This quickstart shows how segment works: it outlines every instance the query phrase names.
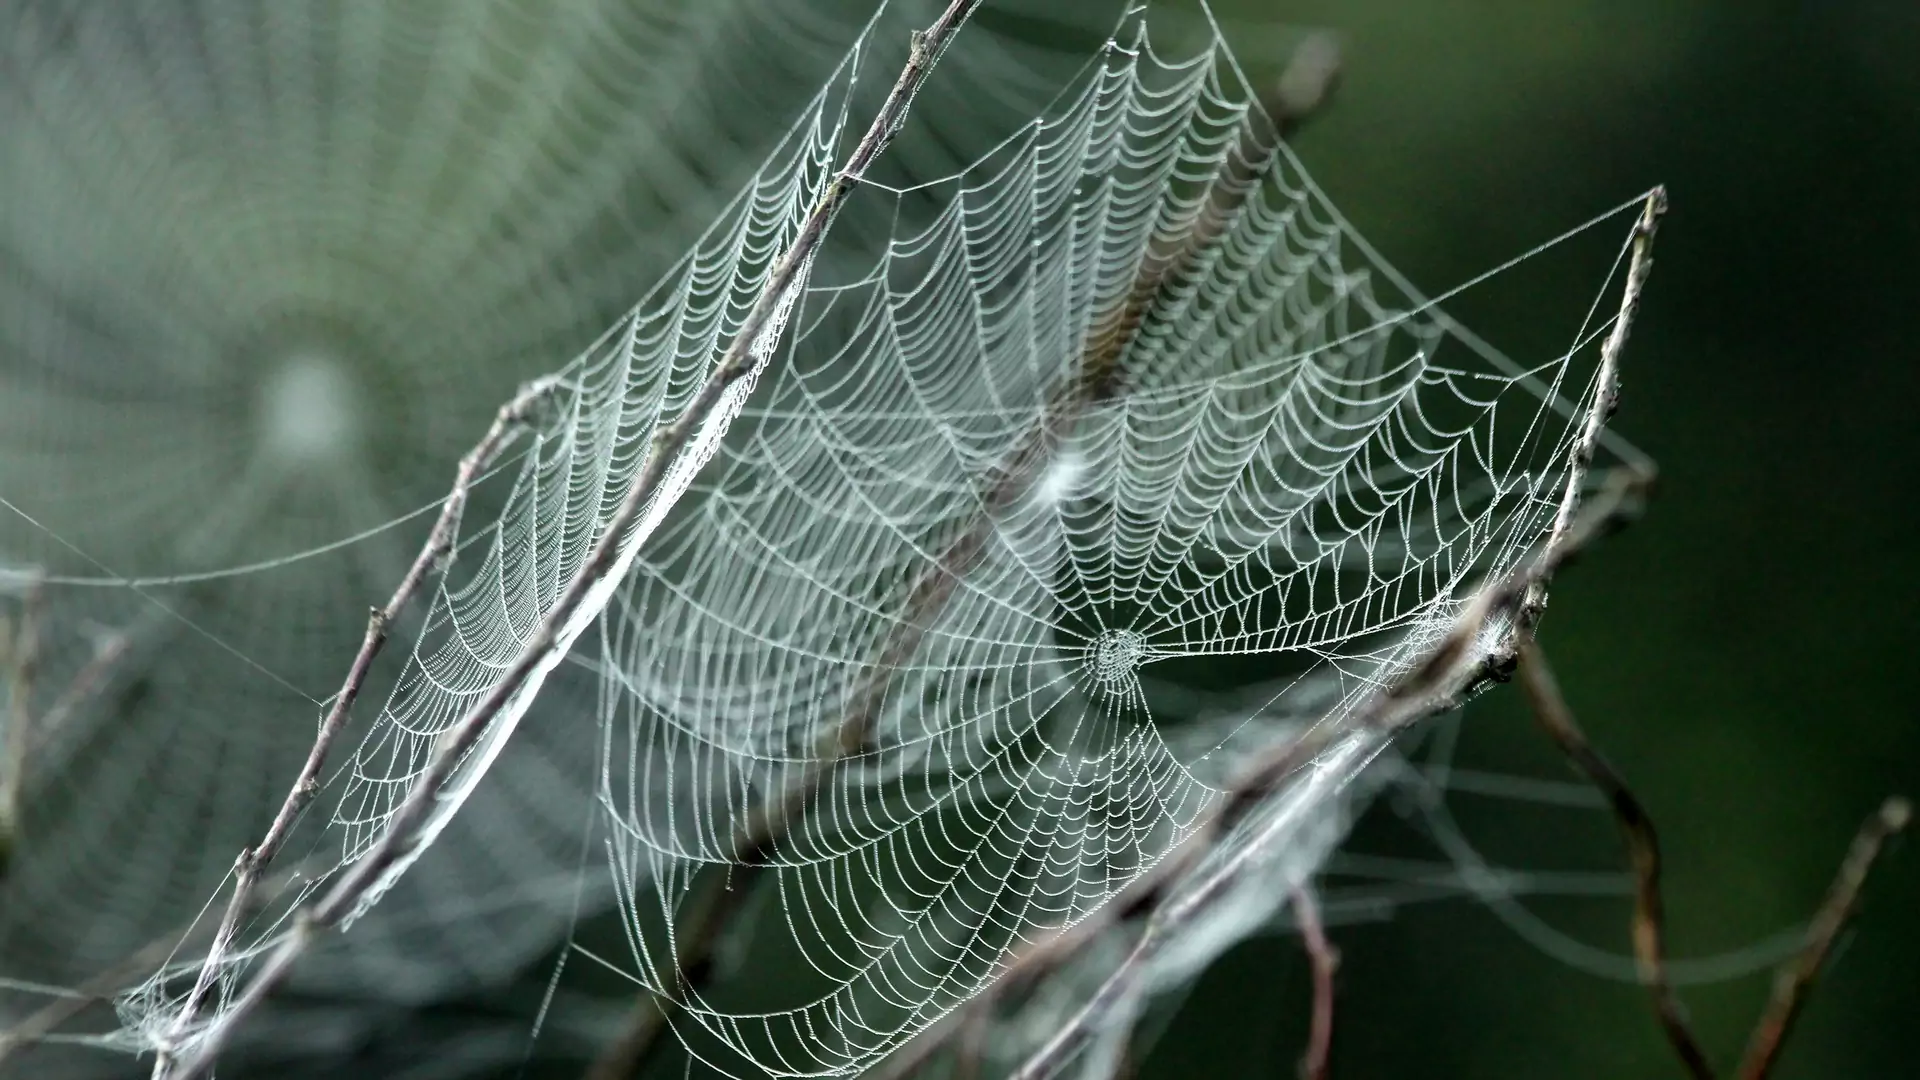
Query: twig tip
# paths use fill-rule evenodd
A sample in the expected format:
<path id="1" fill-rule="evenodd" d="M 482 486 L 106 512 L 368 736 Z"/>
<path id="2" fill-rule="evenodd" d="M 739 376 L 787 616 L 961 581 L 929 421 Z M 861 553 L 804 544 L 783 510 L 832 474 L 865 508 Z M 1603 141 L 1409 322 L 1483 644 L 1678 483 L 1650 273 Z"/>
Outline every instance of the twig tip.
<path id="1" fill-rule="evenodd" d="M 1879 816 L 1883 827 L 1887 833 L 1892 834 L 1904 831 L 1910 823 L 1912 816 L 1912 804 L 1906 797 L 1897 795 L 1888 797 L 1882 805 Z"/>

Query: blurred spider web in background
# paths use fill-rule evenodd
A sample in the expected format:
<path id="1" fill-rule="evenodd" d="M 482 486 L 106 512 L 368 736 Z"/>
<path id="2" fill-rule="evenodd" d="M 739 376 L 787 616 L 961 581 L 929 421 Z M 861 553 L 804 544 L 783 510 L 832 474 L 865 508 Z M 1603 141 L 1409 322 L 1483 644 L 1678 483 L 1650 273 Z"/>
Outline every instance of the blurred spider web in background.
<path id="1" fill-rule="evenodd" d="M 1243 746 L 1341 715 L 1447 622 L 1465 588 L 1523 556 L 1550 520 L 1601 323 L 1581 327 L 1575 350 L 1521 368 L 1451 323 L 1366 247 L 1290 158 L 1248 154 L 1251 93 L 1216 31 L 1170 46 L 1136 8 L 1051 105 L 1004 74 L 1047 84 L 1046 64 L 1010 64 L 1000 38 L 967 34 L 912 120 L 941 136 L 906 141 L 836 227 L 765 381 L 674 514 L 661 519 L 601 621 L 524 723 L 503 722 L 465 776 L 446 837 L 307 985 L 422 999 L 512 971 L 563 931 L 594 778 L 639 984 L 677 993 L 668 926 L 695 897 L 702 867 L 770 863 L 775 884 L 756 950 L 811 976 L 763 984 L 760 999 L 692 1000 L 678 1031 L 711 1065 L 808 1075 L 857 1071 L 980 989 L 1018 948 L 1086 915 L 1178 841 Z M 7 130 L 5 446 L 0 491 L 49 527 L 9 520 L 5 555 L 51 574 L 49 686 L 80 668 L 102 629 L 136 643 L 96 715 L 53 732 L 33 771 L 31 833 L 5 884 L 8 972 L 68 984 L 193 915 L 280 795 L 360 626 L 361 605 L 400 577 L 408 510 L 443 493 L 448 466 L 507 387 L 611 325 L 563 374 L 561 400 L 470 511 L 456 561 L 365 739 L 307 824 L 304 891 L 365 851 L 445 727 L 488 688 L 577 568 L 654 430 L 696 387 L 843 149 L 842 124 L 886 81 L 926 4 L 831 17 L 811 8 L 522 4 L 288 5 L 263 13 L 155 4 L 77 16 L 43 3 L 18 7 Z M 1279 682 L 1217 724 L 1200 723 L 1177 702 L 1181 672 L 1224 657 Z M 1316 802 L 1282 878 L 1310 875 L 1340 835 L 1344 804 Z M 733 203 L 715 200 L 771 140 L 753 128 L 825 85 Z M 163 1031 L 182 987 L 158 978 L 131 1001 L 134 1045 Z M 807 807 L 747 861 L 739 834 L 764 806 L 798 789 Z M 627 315 L 619 312 L 691 238 L 676 221 L 719 219 Z M 1331 790 L 1342 793 L 1378 747 L 1355 748 Z M 252 926 L 253 945 L 274 939 L 284 902 Z"/>
<path id="2" fill-rule="evenodd" d="M 0 973 L 14 980 L 70 987 L 189 922 L 260 830 L 306 751 L 320 700 L 336 686 L 372 601 L 390 592 L 445 487 L 450 466 L 513 385 L 580 351 L 658 278 L 781 138 L 875 15 L 871 4 L 653 3 L 148 3 L 102 6 L 34 1 L 0 5 L 0 493 L 11 505 L 0 528 L 8 598 L 44 590 L 37 701 L 47 704 L 107 645 L 119 652 L 98 691 L 54 729 L 35 732 L 18 844 L 0 887 Z M 590 679 L 551 690 L 547 721 L 516 744 L 427 873 L 337 957 L 302 973 L 308 990 L 419 1000 L 496 980 L 551 944 L 576 905 L 579 840 L 594 779 Z M 902 41 L 933 5 L 902 3 L 874 29 Z M 0 993 L 0 1016 L 16 1018 L 42 1003 L 38 994 Z M 476 508 L 499 503 L 500 482 L 482 486 Z M 597 877 L 584 903 L 606 902 Z"/>

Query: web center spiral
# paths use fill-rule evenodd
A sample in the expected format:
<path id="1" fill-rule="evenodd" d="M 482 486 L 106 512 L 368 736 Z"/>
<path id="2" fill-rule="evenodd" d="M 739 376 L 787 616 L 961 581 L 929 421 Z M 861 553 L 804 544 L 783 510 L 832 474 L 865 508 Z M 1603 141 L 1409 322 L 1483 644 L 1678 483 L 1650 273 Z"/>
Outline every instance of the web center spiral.
<path id="1" fill-rule="evenodd" d="M 1088 652 L 1088 663 L 1093 683 L 1108 693 L 1117 695 L 1128 693 L 1137 683 L 1137 670 L 1146 657 L 1147 645 L 1143 635 L 1131 629 L 1113 629 L 1102 631 L 1093 641 Z"/>

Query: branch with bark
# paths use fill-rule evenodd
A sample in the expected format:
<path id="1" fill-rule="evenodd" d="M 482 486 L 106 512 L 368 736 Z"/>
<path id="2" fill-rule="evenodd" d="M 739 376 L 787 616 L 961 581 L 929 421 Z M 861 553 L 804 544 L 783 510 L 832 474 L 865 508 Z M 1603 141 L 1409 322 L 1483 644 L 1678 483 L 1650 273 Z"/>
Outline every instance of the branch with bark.
<path id="1" fill-rule="evenodd" d="M 1713 1080 L 1718 1074 L 1691 1027 L 1668 973 L 1665 943 L 1665 911 L 1661 885 L 1662 857 L 1653 818 L 1622 776 L 1593 745 L 1576 720 L 1538 644 L 1529 642 L 1521 648 L 1519 674 L 1536 718 L 1574 768 L 1605 796 L 1619 825 L 1630 855 L 1636 887 L 1631 937 L 1642 983 L 1649 989 L 1662 1031 L 1692 1080 Z M 1861 890 L 1889 840 L 1908 826 L 1912 808 L 1905 798 L 1891 796 L 1861 827 L 1824 902 L 1811 922 L 1801 951 L 1780 968 L 1769 1003 L 1756 1023 L 1737 1073 L 1741 1080 L 1766 1080 L 1777 1061 L 1781 1047 L 1834 943 L 1857 909 Z"/>
<path id="2" fill-rule="evenodd" d="M 1313 988 L 1311 1020 L 1307 1047 L 1300 1062 L 1301 1080 L 1328 1080 L 1334 1027 L 1335 977 L 1340 957 L 1328 938 L 1317 902 L 1308 888 L 1301 886 L 1293 890 L 1290 902 L 1310 964 Z"/>
<path id="3" fill-rule="evenodd" d="M 33 704 L 42 665 L 41 640 L 46 601 L 45 582 L 31 577 L 14 619 L 0 618 L 0 668 L 5 670 L 9 713 L 0 723 L 0 880 L 5 878 L 13 854 L 21 843 L 24 789 L 34 755 L 79 709 L 94 698 L 126 653 L 131 639 L 119 630 L 97 635 L 92 657 L 74 673 L 56 698 L 41 712 Z"/>

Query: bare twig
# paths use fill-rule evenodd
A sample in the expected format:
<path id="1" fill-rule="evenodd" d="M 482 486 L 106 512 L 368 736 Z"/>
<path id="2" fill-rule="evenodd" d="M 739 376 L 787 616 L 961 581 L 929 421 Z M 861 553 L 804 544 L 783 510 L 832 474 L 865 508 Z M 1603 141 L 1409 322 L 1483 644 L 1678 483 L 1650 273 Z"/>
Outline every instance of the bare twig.
<path id="1" fill-rule="evenodd" d="M 840 768 L 866 745 L 874 722 L 891 692 L 894 674 L 913 658 L 928 631 L 990 543 L 999 517 L 1024 496 L 1087 408 L 1120 392 L 1124 352 L 1167 289 L 1217 240 L 1270 164 L 1277 140 L 1289 138 L 1326 104 L 1339 82 L 1340 46 L 1331 33 L 1310 36 L 1264 105 L 1275 129 L 1250 121 L 1234 154 L 1229 154 L 1198 215 L 1172 250 L 1147 250 L 1129 288 L 1110 313 L 1091 328 L 1070 376 L 1054 389 L 1038 420 L 988 472 L 980 505 L 906 588 L 902 614 L 877 650 L 868 676 L 850 693 L 848 710 L 822 741 L 808 770 L 775 796 L 755 807 L 734 835 L 731 854 L 733 890 L 696 909 L 693 925 L 677 932 L 677 988 L 673 995 L 642 994 L 623 1030 L 587 1070 L 586 1080 L 626 1080 L 641 1069 L 675 1007 L 704 991 L 713 971 L 711 950 L 765 868 L 775 846 Z"/>
<path id="2" fill-rule="evenodd" d="M 1695 1080 L 1711 1080 L 1716 1074 L 1691 1030 L 1668 975 L 1664 941 L 1664 908 L 1660 889 L 1661 857 L 1653 820 L 1617 771 L 1594 748 L 1576 721 L 1537 643 L 1522 646 L 1519 672 L 1536 716 L 1574 767 L 1605 795 L 1626 839 L 1634 866 L 1636 885 L 1633 942 L 1642 982 L 1651 989 L 1662 1030 Z M 1741 1080 L 1765 1080 L 1810 989 L 1842 929 L 1852 917 L 1865 882 L 1888 840 L 1908 826 L 1912 808 L 1904 798 L 1892 797 L 1862 825 L 1822 906 L 1809 927 L 1804 948 L 1779 971 L 1769 1003 L 1754 1029 L 1738 1075 Z"/>
<path id="3" fill-rule="evenodd" d="M 1334 977 L 1339 961 L 1338 952 L 1328 940 L 1317 902 L 1306 887 L 1296 887 L 1291 894 L 1291 904 L 1311 966 L 1313 986 L 1313 1003 L 1308 1043 L 1300 1064 L 1301 1080 L 1328 1080 L 1333 1032 L 1335 997 Z"/>
<path id="4" fill-rule="evenodd" d="M 728 881 L 712 873 L 698 903 L 689 906 L 692 915 L 676 927 L 674 963 L 678 981 L 677 993 L 669 997 L 639 993 L 619 1034 L 603 1048 L 584 1074 L 586 1080 L 625 1080 L 638 1072 L 670 1018 L 670 1011 L 705 984 L 714 965 L 714 952 L 722 933 L 746 899 L 757 866 L 743 865 L 744 880 Z"/>
<path id="5" fill-rule="evenodd" d="M 555 387 L 551 380 L 539 380 L 526 385 L 499 410 L 484 437 L 460 460 L 453 484 L 426 541 L 385 606 L 371 610 L 363 639 L 342 685 L 320 723 L 305 763 L 260 842 L 236 857 L 234 889 L 192 989 L 173 1024 L 169 1040 L 177 1040 L 189 1030 L 214 983 L 238 932 L 240 918 L 251 909 L 253 892 L 319 789 L 320 776 L 333 744 L 347 720 L 390 631 L 429 576 L 446 568 L 473 485 Z M 160 1048 L 152 1075 L 158 1080 L 169 1076 L 174 1064 L 171 1045 Z"/>
<path id="6" fill-rule="evenodd" d="M 987 1051 L 992 1018 L 990 1009 L 975 1010 L 965 1023 L 959 1036 L 953 1075 L 955 1080 L 980 1080 Z"/>
<path id="7" fill-rule="evenodd" d="M 769 351 L 762 340 L 786 305 L 832 220 L 870 165 L 899 130 L 916 90 L 979 0 L 954 0 L 928 29 L 914 36 L 906 66 L 859 144 L 824 190 L 779 261 L 723 357 L 680 416 L 656 434 L 645 463 L 571 583 L 486 696 L 448 729 L 430 765 L 417 779 L 372 848 L 317 902 L 297 912 L 293 928 L 224 1015 L 207 1030 L 194 1057 L 179 1070 L 179 1080 L 192 1080 L 207 1073 L 232 1030 L 280 984 L 317 934 L 337 926 L 393 867 L 411 853 L 443 787 L 492 722 L 515 699 L 557 644 L 562 630 L 617 560 L 630 531 L 660 490 L 674 462 L 715 411 L 730 387 L 756 371 Z M 295 793 L 302 805 L 311 797 L 311 778 L 305 770 Z M 211 954 L 202 982 L 215 966 Z M 169 1074 L 156 1066 L 156 1080 Z M 385 629 L 370 627 L 370 639 Z M 195 1000 L 205 992 L 197 986 Z"/>
<path id="8" fill-rule="evenodd" d="M 592 1061 L 583 1075 L 586 1080 L 624 1080 L 637 1074 L 669 1019 L 666 1010 L 683 997 L 685 993 L 684 987 L 680 995 L 663 1001 L 647 991 L 636 995 L 620 1031 Z"/>
<path id="9" fill-rule="evenodd" d="M 1572 527 L 1602 429 L 1617 409 L 1620 364 L 1653 263 L 1652 250 L 1659 225 L 1669 204 L 1664 187 L 1655 187 L 1646 199 L 1631 242 L 1630 258 L 1620 309 L 1602 349 L 1599 368 L 1595 376 L 1595 399 L 1570 454 L 1568 480 L 1548 539 L 1549 550 Z M 1532 585 L 1518 615 L 1515 643 L 1527 641 L 1547 605 L 1546 581 Z"/>
<path id="10" fill-rule="evenodd" d="M 96 637 L 94 655 L 69 682 L 67 688 L 35 720 L 32 728 L 34 740 L 43 740 L 62 727 L 79 708 L 95 696 L 132 645 L 132 634 L 123 630 L 113 630 Z"/>
<path id="11" fill-rule="evenodd" d="M 95 655 L 72 676 L 65 688 L 45 711 L 36 713 L 33 700 L 40 675 L 42 622 L 45 616 L 45 584 L 34 577 L 24 592 L 17 621 L 0 620 L 0 668 L 5 668 L 8 690 L 8 716 L 0 728 L 0 878 L 4 877 L 20 838 L 23 791 L 33 753 L 81 705 L 91 697 L 128 647 L 126 634 L 115 632 L 96 642 Z"/>
<path id="12" fill-rule="evenodd" d="M 1888 841 L 1907 827 L 1912 817 L 1912 805 L 1903 797 L 1890 797 L 1860 828 L 1820 910 L 1809 928 L 1804 948 L 1779 971 L 1769 1001 L 1752 1034 L 1737 1075 L 1742 1080 L 1766 1080 L 1812 986 L 1840 934 L 1856 910 L 1862 888 Z"/>
<path id="13" fill-rule="evenodd" d="M 10 623 L 0 622 L 0 664 L 6 668 L 9 709 L 0 746 L 0 876 L 4 876 L 16 842 L 20 808 L 21 790 L 35 726 L 32 710 L 32 699 L 39 666 L 39 627 L 44 601 L 44 586 L 36 579 L 25 591 L 17 621 Z"/>
<path id="14" fill-rule="evenodd" d="M 1627 845 L 1634 870 L 1636 887 L 1632 938 L 1641 981 L 1650 990 L 1662 1030 L 1691 1076 L 1699 1080 L 1711 1080 L 1715 1073 L 1690 1026 L 1667 971 L 1664 909 L 1661 888 L 1662 859 L 1656 829 L 1649 814 L 1614 767 L 1594 748 L 1575 719 L 1538 644 L 1527 641 L 1520 648 L 1519 676 L 1536 718 L 1572 765 L 1607 797 Z"/>

